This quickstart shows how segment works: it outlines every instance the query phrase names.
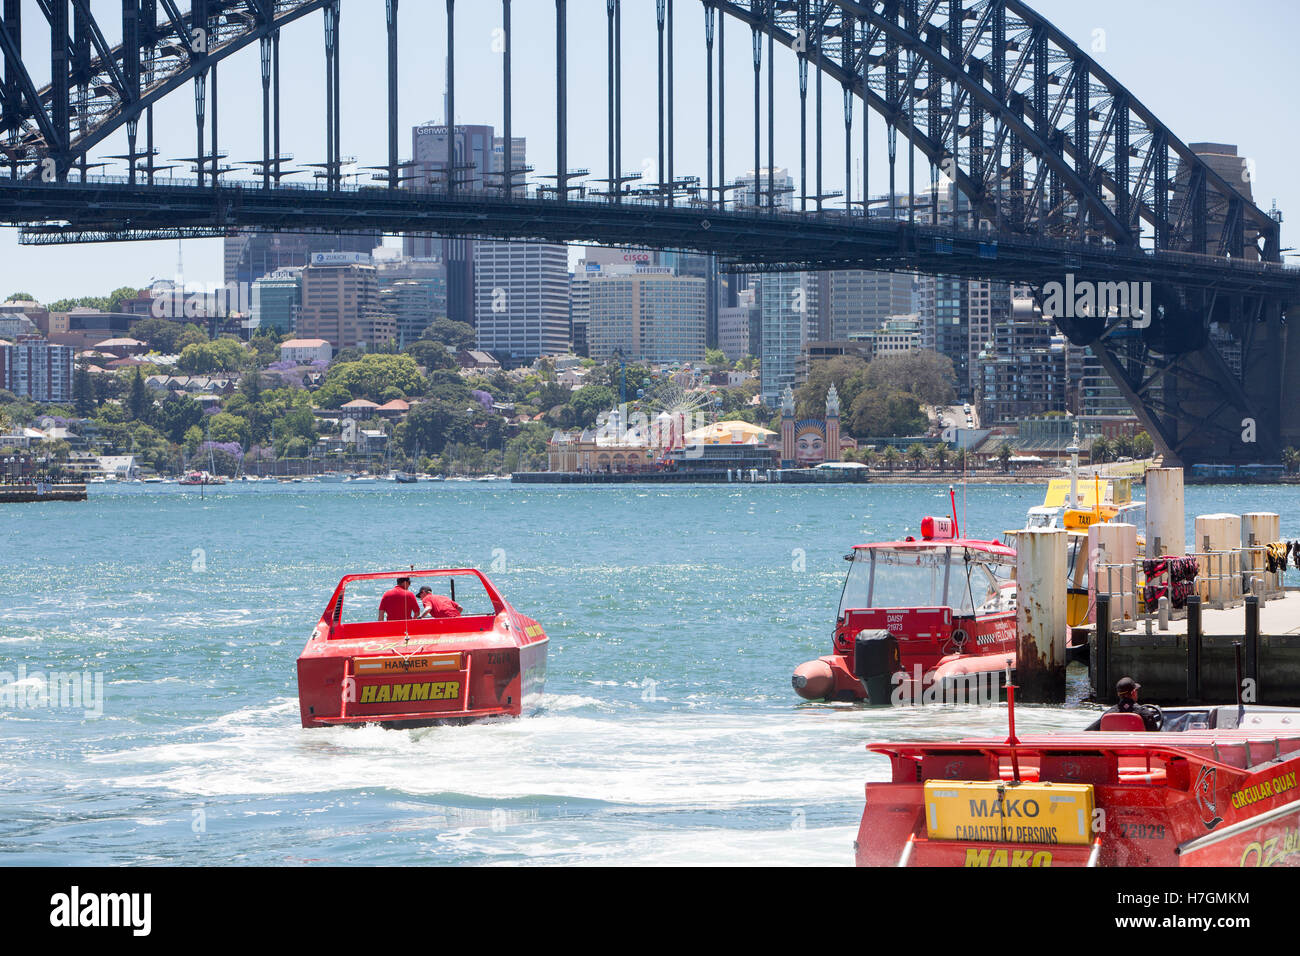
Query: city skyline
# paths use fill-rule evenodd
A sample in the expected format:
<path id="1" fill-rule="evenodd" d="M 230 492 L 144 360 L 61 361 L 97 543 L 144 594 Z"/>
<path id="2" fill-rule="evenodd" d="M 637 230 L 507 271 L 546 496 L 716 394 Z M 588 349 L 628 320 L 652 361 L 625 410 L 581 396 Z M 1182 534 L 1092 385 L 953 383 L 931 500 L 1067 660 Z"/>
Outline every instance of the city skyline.
<path id="1" fill-rule="evenodd" d="M 1267 210 L 1275 199 L 1284 213 L 1300 208 L 1300 191 L 1284 173 L 1295 134 L 1263 140 L 1251 126 L 1258 115 L 1284 114 L 1289 87 L 1280 82 L 1260 88 L 1249 71 L 1232 68 L 1232 51 L 1249 43 L 1252 60 L 1276 47 L 1276 60 L 1285 63 L 1286 23 L 1300 24 L 1300 12 L 1264 2 L 1250 3 L 1262 16 L 1241 16 L 1215 38 L 1218 68 L 1194 70 L 1185 53 L 1205 46 L 1195 10 L 1209 7 L 1208 0 L 1179 4 L 1180 19 L 1169 21 L 1166 2 L 1134 7 L 1104 0 L 1083 11 L 1061 0 L 1040 0 L 1033 7 L 1061 28 L 1186 140 L 1234 143 L 1254 167 L 1256 203 Z M 0 241 L 12 287 L 0 292 L 27 291 L 44 300 L 102 294 L 121 285 L 145 285 L 150 279 L 174 277 L 178 253 L 176 241 L 34 248 L 17 246 L 17 230 L 7 229 Z M 573 0 L 569 6 L 570 49 L 600 51 L 588 58 L 571 53 L 569 68 L 570 167 L 587 165 L 599 179 L 604 163 L 604 9 L 596 0 Z M 387 131 L 381 111 L 366 109 L 383 84 L 374 67 L 383 51 L 383 13 L 345 9 L 343 151 L 365 166 L 384 162 Z M 554 7 L 514 8 L 515 136 L 527 138 L 537 177 L 554 170 L 554 53 L 544 44 L 520 44 L 517 38 L 552 28 Z M 419 48 L 441 50 L 445 41 L 441 9 L 402 9 L 401 76 L 403 95 L 399 140 L 406 143 L 414 126 L 442 120 L 442 56 L 420 56 L 411 36 L 425 37 Z M 285 151 L 295 153 L 297 167 L 323 157 L 317 104 L 323 55 L 309 25 L 299 24 L 285 31 Z M 457 68 L 457 124 L 490 124 L 500 136 L 500 78 L 485 56 L 471 55 L 476 35 L 491 54 L 501 11 L 497 3 L 457 11 L 457 44 L 467 51 Z M 728 22 L 728 180 L 749 172 L 753 164 L 748 29 Z M 787 52 L 776 60 L 777 165 L 798 172 L 797 83 L 793 59 Z M 653 96 L 655 45 L 631 42 L 631 25 L 643 19 L 653 27 L 654 4 L 646 0 L 643 11 L 631 2 L 624 3 L 624 105 L 634 107 L 647 78 Z M 704 173 L 703 98 L 677 98 L 677 175 Z M 697 4 L 677 3 L 677 82 L 704 72 L 703 15 Z M 187 97 L 173 96 L 157 107 L 161 158 L 192 154 L 193 120 Z M 221 74 L 223 115 L 232 115 L 231 103 L 260 102 L 255 50 L 245 50 L 230 61 L 249 68 L 224 69 Z M 834 83 L 824 106 L 826 138 L 825 184 L 828 190 L 843 188 L 842 106 Z M 644 171 L 651 181 L 656 150 L 654 124 L 625 124 L 623 169 Z M 222 277 L 221 239 L 183 242 L 186 278 L 214 282 Z M 250 109 L 251 123 L 222 125 L 222 147 L 236 160 L 260 156 L 260 121 Z M 870 193 L 886 192 L 883 123 L 873 115 Z M 1153 49 L 1144 38 L 1155 35 L 1157 20 L 1164 43 Z M 125 151 L 111 138 L 100 152 L 105 155 Z M 601 93 L 584 108 L 581 93 L 591 88 Z M 1266 18 L 1273 29 L 1252 32 Z"/>

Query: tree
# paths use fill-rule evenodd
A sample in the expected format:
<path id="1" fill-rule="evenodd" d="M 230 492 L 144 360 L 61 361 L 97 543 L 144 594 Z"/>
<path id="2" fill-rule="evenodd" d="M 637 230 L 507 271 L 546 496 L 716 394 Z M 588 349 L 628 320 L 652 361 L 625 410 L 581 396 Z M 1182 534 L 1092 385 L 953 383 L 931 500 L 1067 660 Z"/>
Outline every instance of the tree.
<path id="1" fill-rule="evenodd" d="M 1134 457 L 1141 459 L 1151 458 L 1154 454 L 1154 441 L 1146 431 L 1142 431 L 1135 436 L 1133 442 L 1133 447 Z"/>
<path id="2" fill-rule="evenodd" d="M 131 419 L 137 421 L 148 422 L 153 408 L 153 400 L 149 393 L 141 369 L 137 367 L 131 380 L 128 408 Z"/>
<path id="3" fill-rule="evenodd" d="M 199 426 L 203 420 L 203 412 L 200 404 L 188 396 L 172 396 L 164 400 L 158 412 L 157 420 L 160 430 L 173 442 L 182 444 L 189 429 Z"/>
<path id="4" fill-rule="evenodd" d="M 336 383 L 327 383 L 315 392 L 313 397 L 316 407 L 324 409 L 339 409 L 345 404 L 353 400 L 353 395 L 349 390 Z"/>
<path id="5" fill-rule="evenodd" d="M 575 426 L 581 428 L 590 428 L 596 423 L 598 415 L 602 412 L 611 410 L 617 402 L 617 396 L 614 390 L 605 385 L 585 385 L 573 392 L 570 402 L 574 410 Z"/>
<path id="6" fill-rule="evenodd" d="M 422 339 L 445 345 L 454 350 L 462 350 L 472 348 L 477 341 L 475 329 L 469 324 L 451 320 L 445 317 L 439 317 L 434 319 L 421 335 Z"/>
<path id="7" fill-rule="evenodd" d="M 942 442 L 934 447 L 931 454 L 932 459 L 942 472 L 945 468 L 949 451 L 949 446 Z"/>
<path id="8" fill-rule="evenodd" d="M 418 395 L 425 391 L 425 383 L 414 358 L 407 354 L 368 354 L 353 362 L 337 363 L 331 366 L 325 383 L 338 385 L 346 389 L 355 397 L 363 397 L 378 402 L 386 388 L 395 387 L 405 396 Z"/>
<path id="9" fill-rule="evenodd" d="M 1012 456 L 1012 449 L 1009 443 L 1005 441 L 1000 444 L 997 455 L 1003 471 L 1005 473 L 1009 471 L 1010 460 Z"/>
<path id="10" fill-rule="evenodd" d="M 119 312 L 124 302 L 135 298 L 140 294 L 140 290 L 132 287 L 122 287 L 115 290 L 107 297 L 108 303 L 108 307 L 106 311 L 115 312 Z"/>
<path id="11" fill-rule="evenodd" d="M 834 385 L 839 396 L 842 408 L 851 409 L 858 396 L 866 386 L 868 362 L 856 356 L 839 356 L 811 364 L 805 384 L 796 391 L 796 417 L 819 419 L 824 416 L 829 388 Z"/>
<path id="12" fill-rule="evenodd" d="M 14 292 L 9 295 L 6 301 L 38 301 L 28 293 L 24 292 Z"/>
<path id="13" fill-rule="evenodd" d="M 249 346 L 255 354 L 257 363 L 261 367 L 265 367 L 279 360 L 281 343 L 285 340 L 285 336 L 273 326 L 261 329 L 250 339 Z"/>
<path id="14" fill-rule="evenodd" d="M 924 405 L 935 406 L 952 404 L 956 399 L 955 386 L 956 376 L 952 361 L 945 356 L 929 350 L 882 355 L 868 365 L 865 384 L 870 387 L 888 386 L 893 389 L 910 392 Z"/>
<path id="15" fill-rule="evenodd" d="M 902 456 L 894 445 L 888 445 L 885 450 L 882 457 L 889 471 L 893 472 L 896 465 Z"/>
<path id="16" fill-rule="evenodd" d="M 454 440 L 470 437 L 472 419 L 463 403 L 456 403 L 434 398 L 416 405 L 408 415 L 403 440 L 403 447 L 408 454 L 441 454 L 446 446 Z"/>
<path id="17" fill-rule="evenodd" d="M 1099 464 L 1111 461 L 1115 458 L 1114 444 L 1104 436 L 1100 436 L 1093 440 L 1090 452 L 1090 459 L 1092 464 Z"/>
<path id="18" fill-rule="evenodd" d="M 73 400 L 77 415 L 81 418 L 88 418 L 95 412 L 95 399 L 94 388 L 89 371 L 83 366 L 77 369 L 74 376 L 73 391 Z"/>
<path id="19" fill-rule="evenodd" d="M 1300 450 L 1293 446 L 1288 446 L 1282 453 L 1282 462 L 1287 472 L 1295 474 L 1300 469 Z"/>
<path id="20" fill-rule="evenodd" d="M 427 339 L 420 339 L 405 347 L 404 352 L 412 357 L 418 365 L 424 368 L 426 372 L 441 369 L 456 369 L 456 362 L 454 356 L 442 343 Z"/>
<path id="21" fill-rule="evenodd" d="M 230 338 L 221 338 L 214 341 L 187 345 L 181 352 L 177 364 L 178 368 L 187 373 L 203 375 L 218 372 L 231 372 L 239 370 L 249 362 L 250 354 L 238 340 Z"/>
<path id="22" fill-rule="evenodd" d="M 725 353 L 719 349 L 706 349 L 705 360 L 707 364 L 719 367 L 726 367 L 728 363 Z"/>
<path id="23" fill-rule="evenodd" d="M 242 377 L 240 383 L 240 391 L 250 404 L 257 405 L 262 401 L 262 377 L 260 371 L 251 370 Z"/>
<path id="24" fill-rule="evenodd" d="M 181 353 L 186 346 L 193 344 L 200 344 L 208 341 L 208 335 L 197 325 L 165 318 L 150 317 L 134 323 L 130 329 L 130 336 L 144 342 L 154 351 L 168 355 Z"/>
<path id="25" fill-rule="evenodd" d="M 225 412 L 220 412 L 210 417 L 208 424 L 208 437 L 211 441 L 222 444 L 237 443 L 246 448 L 251 442 L 251 428 L 248 419 Z"/>
<path id="26" fill-rule="evenodd" d="M 918 442 L 910 445 L 907 451 L 906 456 L 911 463 L 914 470 L 919 470 L 920 464 L 927 456 L 925 446 Z"/>
<path id="27" fill-rule="evenodd" d="M 915 395 L 886 387 L 866 388 L 858 393 L 851 406 L 848 422 L 850 434 L 856 438 L 885 437 L 899 437 L 923 433 L 929 422 Z"/>

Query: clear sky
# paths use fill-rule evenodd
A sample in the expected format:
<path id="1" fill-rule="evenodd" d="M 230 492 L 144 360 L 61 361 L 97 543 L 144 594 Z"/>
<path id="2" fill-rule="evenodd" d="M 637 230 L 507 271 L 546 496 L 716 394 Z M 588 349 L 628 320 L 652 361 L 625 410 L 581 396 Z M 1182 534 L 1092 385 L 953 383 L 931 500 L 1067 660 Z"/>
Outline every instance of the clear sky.
<path id="1" fill-rule="evenodd" d="M 1256 202 L 1266 210 L 1275 199 L 1288 218 L 1283 228 L 1284 245 L 1300 245 L 1289 217 L 1300 217 L 1300 187 L 1296 179 L 1300 134 L 1294 106 L 1300 72 L 1294 41 L 1300 34 L 1300 6 L 1289 0 L 1089 0 L 1035 0 L 1030 4 L 1090 52 L 1098 39 L 1105 47 L 1093 56 L 1184 140 L 1234 143 L 1256 163 Z M 18 246 L 16 230 L 0 229 L 0 296 L 22 289 L 46 300 L 95 294 L 176 274 L 177 241 L 35 248 Z M 343 152 L 365 166 L 387 162 L 384 0 L 342 0 Z M 555 172 L 554 4 L 549 0 L 514 0 L 514 133 L 528 138 L 528 157 L 539 175 Z M 570 50 L 569 72 L 570 165 L 603 177 L 606 164 L 605 25 L 604 0 L 569 0 Z M 318 14 L 287 28 L 282 39 L 284 146 L 298 165 L 324 160 L 323 28 Z M 410 153 L 410 128 L 418 123 L 444 120 L 444 4 L 435 0 L 407 0 L 401 6 L 401 140 L 403 159 Z M 655 0 L 624 0 L 624 171 L 641 170 L 653 181 L 656 152 Z M 462 0 L 457 9 L 457 123 L 502 124 L 499 43 L 500 3 L 495 0 Z M 705 174 L 703 8 L 693 0 L 677 0 L 677 174 Z M 258 159 L 261 151 L 260 74 L 255 46 L 220 66 L 221 144 L 233 161 Z M 749 31 L 733 21 L 727 29 L 728 179 L 752 167 L 752 68 Z M 776 164 L 798 169 L 797 82 L 793 56 L 778 49 Z M 174 94 L 156 109 L 158 138 L 164 159 L 194 155 L 193 97 L 188 90 Z M 837 87 L 825 85 L 826 189 L 843 188 L 842 101 Z M 220 240 L 185 241 L 184 268 L 187 281 L 220 281 L 222 271 Z M 886 190 L 883 125 L 873 116 L 870 192 Z M 112 43 L 121 8 L 115 0 L 92 0 Z M 33 28 L 27 38 L 27 60 L 41 63 L 45 37 Z M 23 0 L 27 23 L 44 21 L 34 0 Z M 125 135 L 106 144 L 103 155 L 126 152 Z M 918 183 L 927 182 L 928 169 L 918 162 Z"/>

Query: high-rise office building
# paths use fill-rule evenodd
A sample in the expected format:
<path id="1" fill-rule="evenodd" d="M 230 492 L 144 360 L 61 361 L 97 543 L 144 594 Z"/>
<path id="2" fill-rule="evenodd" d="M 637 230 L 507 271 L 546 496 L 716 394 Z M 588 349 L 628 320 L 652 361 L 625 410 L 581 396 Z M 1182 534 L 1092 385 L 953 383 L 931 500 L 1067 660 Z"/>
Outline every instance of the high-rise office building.
<path id="1" fill-rule="evenodd" d="M 760 322 L 760 377 L 762 402 L 770 408 L 778 408 L 785 387 L 797 388 L 802 351 L 808 340 L 809 311 L 816 308 L 816 284 L 811 273 L 772 273 L 760 276 L 756 281 Z"/>
<path id="2" fill-rule="evenodd" d="M 1134 410 L 1099 361 L 1092 345 L 1079 349 L 1072 349 L 1071 354 L 1078 353 L 1078 362 L 1080 369 L 1077 405 L 1077 414 L 1089 417 L 1132 416 Z"/>
<path id="3" fill-rule="evenodd" d="M 351 347 L 366 349 L 397 338 L 396 323 L 393 317 L 382 313 L 379 302 L 376 270 L 369 257 L 359 254 L 324 253 L 313 256 L 311 264 L 303 269 L 302 303 L 295 333 L 298 338 L 318 338 L 329 342 L 336 351 Z"/>
<path id="4" fill-rule="evenodd" d="M 541 356 L 566 354 L 569 350 L 569 279 L 567 246 L 551 243 L 487 241 L 478 243 L 475 259 L 477 347 L 491 353 L 504 363 L 518 364 L 531 361 Z"/>
<path id="5" fill-rule="evenodd" d="M 273 330 L 286 335 L 294 333 L 302 300 L 302 267 L 275 271 L 254 281 L 251 295 L 252 307 L 250 328 L 262 331 Z"/>
<path id="6" fill-rule="evenodd" d="M 413 164 L 406 187 L 413 189 L 446 189 L 452 186 L 461 193 L 480 192 L 500 184 L 497 149 L 493 126 L 459 125 L 454 128 L 452 142 L 454 149 L 452 174 L 447 171 L 448 145 L 448 126 L 429 123 L 413 128 Z M 446 264 L 448 318 L 473 325 L 475 321 L 474 267 L 475 245 L 474 240 L 424 235 L 404 237 L 404 255 L 413 259 L 439 258 Z"/>
<path id="7" fill-rule="evenodd" d="M 20 397 L 43 403 L 66 403 L 72 399 L 73 365 L 74 348 L 63 345 L 54 344 L 39 336 L 21 336 L 16 342 L 0 344 L 0 387 Z"/>
<path id="8" fill-rule="evenodd" d="M 591 356 L 601 361 L 619 356 L 628 361 L 656 363 L 698 362 L 704 360 L 707 313 L 707 284 L 705 279 L 695 276 L 676 276 L 667 268 L 655 267 L 611 266 L 588 276 L 590 305 L 589 344 Z"/>
<path id="9" fill-rule="evenodd" d="M 382 241 L 382 233 L 376 232 L 338 235 L 243 231 L 224 240 L 224 266 L 225 282 L 249 283 L 274 272 L 306 266 L 314 254 L 332 252 L 370 254 Z"/>
<path id="10" fill-rule="evenodd" d="M 822 339 L 846 340 L 855 336 L 876 331 L 892 316 L 912 313 L 913 278 L 910 274 L 859 270 L 846 270 L 829 273 L 829 296 L 823 311 L 829 320 L 829 327 Z"/>
<path id="11" fill-rule="evenodd" d="M 764 167 L 757 171 L 757 177 L 754 170 L 747 171 L 736 178 L 735 184 L 738 188 L 734 189 L 728 199 L 736 208 L 769 207 L 769 192 L 774 191 L 775 195 L 771 205 L 780 210 L 790 210 L 794 208 L 796 187 L 786 168 L 776 168 L 772 170 Z"/>
<path id="12" fill-rule="evenodd" d="M 375 260 L 379 290 L 380 310 L 396 320 L 398 345 L 403 348 L 420 338 L 435 318 L 447 316 L 447 294 L 445 266 L 438 259 L 411 259 L 401 258 Z"/>
<path id="13" fill-rule="evenodd" d="M 590 289 L 589 280 L 590 272 L 599 272 L 599 266 L 590 265 L 583 261 L 578 263 L 576 270 L 570 275 L 569 296 L 570 338 L 574 353 L 585 357 L 589 355 Z"/>
<path id="14" fill-rule="evenodd" d="M 754 341 L 761 329 L 759 312 L 753 304 L 752 294 L 748 303 L 732 307 L 725 307 L 719 310 L 718 329 L 718 348 L 726 355 L 728 362 L 735 362 L 747 356 L 756 354 L 759 347 Z"/>
<path id="15" fill-rule="evenodd" d="M 1068 404 L 1068 345 L 1031 297 L 1018 297 L 1013 300 L 1007 321 L 995 323 L 990 344 L 979 355 L 979 389 L 976 395 L 982 423 L 985 427 L 1012 423 L 1018 419 L 1051 411 L 1066 412 Z"/>

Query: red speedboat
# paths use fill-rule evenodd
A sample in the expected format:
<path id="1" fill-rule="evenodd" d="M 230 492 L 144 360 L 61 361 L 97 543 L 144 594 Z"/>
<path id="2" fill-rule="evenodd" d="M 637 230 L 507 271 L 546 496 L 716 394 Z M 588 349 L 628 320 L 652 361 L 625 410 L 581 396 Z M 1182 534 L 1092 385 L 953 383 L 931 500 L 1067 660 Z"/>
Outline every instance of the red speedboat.
<path id="1" fill-rule="evenodd" d="M 875 705 L 955 699 L 954 688 L 986 685 L 993 692 L 1014 672 L 1017 642 L 1016 617 L 1015 550 L 998 542 L 961 538 L 955 515 L 951 518 L 925 517 L 921 524 L 922 538 L 855 546 L 846 558 L 851 564 L 844 586 L 835 627 L 832 653 L 799 666 L 791 677 L 794 691 L 807 700 L 867 701 Z"/>
<path id="2" fill-rule="evenodd" d="M 512 608 L 483 574 L 469 569 L 354 574 L 342 578 L 297 662 L 301 720 L 304 727 L 377 723 L 389 727 L 407 727 L 499 716 L 519 716 L 537 707 L 545 682 L 548 639 L 541 625 Z M 399 578 L 409 578 L 417 590 L 422 584 L 451 591 L 442 608 L 464 602 L 464 612 L 456 616 L 378 621 L 376 595 Z"/>
<path id="3" fill-rule="evenodd" d="M 892 764 L 892 781 L 865 784 L 865 807 L 855 848 L 859 866 L 1039 867 L 1046 866 L 1300 866 L 1300 709 L 1249 706 L 1165 709 L 1165 730 L 1156 733 L 1122 728 L 1131 714 L 1105 714 L 1097 731 L 1007 738 L 869 745 L 868 750 L 887 756 Z"/>

